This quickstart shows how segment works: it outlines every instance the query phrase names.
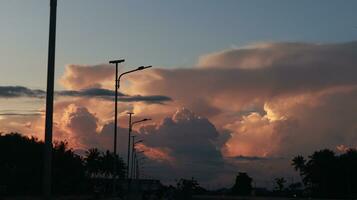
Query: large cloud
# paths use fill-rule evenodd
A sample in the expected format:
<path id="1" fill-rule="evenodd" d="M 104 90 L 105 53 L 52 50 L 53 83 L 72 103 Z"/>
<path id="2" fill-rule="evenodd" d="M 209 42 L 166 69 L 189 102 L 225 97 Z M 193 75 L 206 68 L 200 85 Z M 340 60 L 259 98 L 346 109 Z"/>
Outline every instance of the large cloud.
<path id="1" fill-rule="evenodd" d="M 138 136 L 144 139 L 144 144 L 148 147 L 165 150 L 170 157 L 174 159 L 172 163 L 171 168 L 167 168 L 167 172 L 163 178 L 172 180 L 176 178 L 185 177 L 195 177 L 201 179 L 199 180 L 207 181 L 213 178 L 212 176 L 207 176 L 207 174 L 214 174 L 219 173 L 224 164 L 222 156 L 218 146 L 215 145 L 219 135 L 214 125 L 206 118 L 197 116 L 188 109 L 180 109 L 171 117 L 167 117 L 159 124 L 143 126 L 140 130 Z"/>
<path id="2" fill-rule="evenodd" d="M 126 92 L 132 92 L 164 94 L 171 96 L 180 103 L 201 114 L 206 115 L 205 111 L 209 111 L 210 118 L 218 127 L 231 133 L 231 138 L 222 151 L 227 155 L 262 156 L 281 154 L 292 154 L 302 152 L 312 151 L 318 148 L 331 147 L 339 143 L 346 143 L 349 139 L 353 139 L 351 143 L 357 143 L 356 139 L 350 138 L 355 132 L 356 116 L 353 111 L 355 99 L 355 89 L 357 81 L 357 42 L 339 44 L 274 43 L 251 46 L 246 48 L 229 50 L 211 54 L 201 57 L 197 68 L 185 69 L 165 69 L 153 70 L 144 74 L 137 74 L 129 78 L 132 82 Z M 138 78 L 145 79 L 145 82 L 134 82 Z M 335 111 L 342 111 L 339 116 Z M 336 100 L 332 103 L 331 98 Z"/>
<path id="3" fill-rule="evenodd" d="M 121 91 L 133 98 L 138 94 L 149 97 L 153 94 L 174 99 L 163 104 L 148 104 L 144 102 L 120 102 L 120 124 L 127 123 L 125 111 L 134 111 L 137 118 L 146 117 L 154 118 L 153 124 L 140 128 L 138 135 L 146 140 L 140 148 L 147 150 L 146 155 L 149 159 L 148 168 L 152 174 L 156 174 L 161 178 L 190 175 L 206 181 L 214 179 L 219 182 L 228 182 L 238 170 L 247 171 L 262 182 L 280 174 L 292 176 L 289 166 L 290 157 L 297 154 L 308 154 L 320 148 L 336 148 L 357 146 L 356 108 L 357 96 L 357 41 L 339 44 L 275 43 L 260 44 L 238 49 L 232 49 L 200 56 L 197 67 L 182 69 L 155 69 L 132 74 L 126 78 Z M 95 145 L 111 149 L 112 141 L 112 130 L 113 102 L 95 98 L 65 98 L 56 103 L 56 122 L 65 116 L 71 116 L 56 130 L 63 135 L 81 135 L 83 126 L 91 127 L 92 131 L 88 131 L 94 140 L 82 140 L 81 145 Z M 77 91 L 67 93 L 67 97 L 87 95 L 91 87 L 98 87 L 101 94 L 112 88 L 113 67 L 105 65 L 91 66 L 69 65 L 60 81 L 66 88 Z M 120 130 L 120 148 L 125 147 L 127 129 Z M 169 117 L 176 107 L 188 107 Z M 69 108 L 72 103 L 77 108 Z M 72 113 L 64 116 L 64 111 Z M 31 91 L 27 96 L 32 96 Z"/>

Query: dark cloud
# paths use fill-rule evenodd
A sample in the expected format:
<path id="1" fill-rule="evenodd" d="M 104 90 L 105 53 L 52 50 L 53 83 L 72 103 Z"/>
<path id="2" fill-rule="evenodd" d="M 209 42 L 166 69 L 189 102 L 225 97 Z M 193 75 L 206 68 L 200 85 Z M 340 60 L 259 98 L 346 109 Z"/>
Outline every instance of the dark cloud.
<path id="1" fill-rule="evenodd" d="M 115 91 L 99 88 L 88 88 L 90 89 L 78 90 L 80 91 L 72 90 L 56 91 L 55 94 L 59 96 L 68 97 L 80 97 L 97 98 L 101 98 L 109 100 L 114 100 Z M 42 90 L 35 90 L 20 86 L 0 86 L 0 98 L 16 98 L 21 97 L 40 98 L 44 98 L 46 92 Z M 137 102 L 158 103 L 162 103 L 173 100 L 170 97 L 159 95 L 142 96 L 140 95 L 130 96 L 119 92 L 118 95 L 119 97 L 119 101 L 128 102 Z"/>
<path id="2" fill-rule="evenodd" d="M 239 161 L 255 161 L 270 160 L 284 159 L 286 158 L 280 157 L 267 157 L 251 156 L 246 156 L 240 155 L 238 156 L 230 157 L 230 159 L 233 159 Z"/>
<path id="3" fill-rule="evenodd" d="M 41 90 L 35 90 L 20 86 L 0 86 L 0 98 L 10 98 L 25 97 L 38 98 L 42 98 L 46 95 L 45 91 Z"/>
<path id="4" fill-rule="evenodd" d="M 189 178 L 193 176 L 201 181 L 213 181 L 214 175 L 220 173 L 224 165 L 224 161 L 220 151 L 215 144 L 219 134 L 212 123 L 209 122 L 208 119 L 197 116 L 187 109 L 181 109 L 172 116 L 164 119 L 161 123 L 142 126 L 139 132 L 134 132 L 133 135 L 137 135 L 137 139 L 143 139 L 146 159 L 145 164 L 147 172 L 152 176 L 161 178 L 166 182 L 172 181 L 178 178 L 185 177 Z M 113 134 L 114 126 L 113 122 L 106 123 L 99 129 L 99 122 L 95 114 L 91 113 L 84 107 L 72 104 L 65 108 L 60 123 L 56 126 L 58 130 L 65 132 L 62 136 L 72 142 L 72 145 L 82 148 L 96 147 L 104 150 L 113 148 Z M 128 135 L 128 129 L 124 128 L 118 127 L 118 151 L 121 156 L 126 158 Z"/>
<path id="5" fill-rule="evenodd" d="M 218 174 L 224 164 L 222 156 L 220 151 L 215 144 L 215 143 L 219 136 L 219 134 L 213 124 L 207 119 L 196 115 L 187 109 L 180 109 L 171 117 L 167 117 L 159 125 L 148 125 L 141 128 L 139 132 L 139 137 L 143 138 L 147 146 L 155 148 L 168 149 L 169 155 L 175 159 L 174 165 L 170 172 L 170 167 L 166 167 L 167 172 L 165 175 L 165 179 L 171 178 L 172 179 L 182 177 L 191 177 L 193 176 L 203 181 L 208 181 L 213 177 L 206 174 Z"/>
<path id="6" fill-rule="evenodd" d="M 44 114 L 42 113 L 33 112 L 35 113 L 20 113 L 22 112 L 14 113 L 16 112 L 10 113 L 3 113 L 5 112 L 1 113 L 0 111 L 0 116 L 40 116 Z"/>
<path id="7" fill-rule="evenodd" d="M 86 89 L 78 91 L 73 90 L 59 91 L 55 93 L 60 96 L 83 97 L 94 97 L 101 98 L 109 100 L 114 100 L 115 93 L 114 91 L 100 88 L 89 88 L 91 89 Z M 162 103 L 173 100 L 169 97 L 160 95 L 142 96 L 140 95 L 130 96 L 119 92 L 118 94 L 119 98 L 118 99 L 119 101 L 128 102 L 138 102 L 157 103 Z"/>
<path id="8" fill-rule="evenodd" d="M 100 88 L 88 88 L 90 89 L 78 90 L 80 91 L 75 90 L 71 90 L 57 91 L 56 94 L 60 96 L 64 96 L 83 97 L 112 97 L 116 94 L 115 93 L 114 91 Z M 118 96 L 125 96 L 125 95 L 119 92 L 118 91 Z"/>
<path id="9" fill-rule="evenodd" d="M 17 110 L 13 109 L 13 110 L 6 109 L 4 110 L 0 110 L 0 116 L 38 116 L 43 115 L 44 111 L 42 110 L 31 109 L 29 110 Z"/>

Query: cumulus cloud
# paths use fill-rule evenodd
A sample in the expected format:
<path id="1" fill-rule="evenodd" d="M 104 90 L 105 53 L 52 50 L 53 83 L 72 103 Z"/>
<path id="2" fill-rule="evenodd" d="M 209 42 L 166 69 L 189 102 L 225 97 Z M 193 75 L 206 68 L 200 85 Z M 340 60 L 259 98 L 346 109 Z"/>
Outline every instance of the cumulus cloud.
<path id="1" fill-rule="evenodd" d="M 182 103 L 182 104 L 195 111 L 195 105 L 200 101 L 205 102 L 206 108 L 217 109 L 225 112 L 233 110 L 238 112 L 246 107 L 257 105 L 261 106 L 268 100 L 275 97 L 288 96 L 316 92 L 333 87 L 346 86 L 352 86 L 357 84 L 357 80 L 355 76 L 357 72 L 356 63 L 357 65 L 356 52 L 357 42 L 340 44 L 321 44 L 287 43 L 271 44 L 264 46 L 252 47 L 249 49 L 239 49 L 222 52 L 218 55 L 214 55 L 214 60 L 225 60 L 218 63 L 212 62 L 211 67 L 199 67 L 188 69 L 163 69 L 151 70 L 143 74 L 134 74 L 128 78 L 131 82 L 128 91 L 134 91 L 143 94 L 165 94 Z M 267 51 L 275 55 L 268 58 L 272 61 L 266 62 L 256 62 L 256 66 L 252 67 L 243 67 L 238 63 L 247 62 L 252 59 L 263 60 L 265 56 L 261 55 L 260 51 Z M 199 64 L 207 60 L 212 59 L 209 55 L 201 59 Z M 138 78 L 145 79 L 145 82 L 134 82 Z M 227 55 L 231 61 L 225 62 Z"/>
<path id="2" fill-rule="evenodd" d="M 357 42 L 335 44 L 287 43 L 270 43 L 254 45 L 237 49 L 230 49 L 201 56 L 194 68 L 176 69 L 155 69 L 132 74 L 123 85 L 121 99 L 131 98 L 136 100 L 121 103 L 120 110 L 122 123 L 127 110 L 133 111 L 140 117 L 146 116 L 155 118 L 154 124 L 143 126 L 137 134 L 146 141 L 139 147 L 145 149 L 154 173 L 163 178 L 189 175 L 208 181 L 213 179 L 217 181 L 226 180 L 238 171 L 246 171 L 261 182 L 279 175 L 294 176 L 289 160 L 292 156 L 298 154 L 308 154 L 320 148 L 330 148 L 342 151 L 348 147 L 357 147 L 357 106 Z M 71 101 L 67 99 L 56 103 L 56 120 L 65 117 L 65 127 L 58 127 L 64 134 L 80 134 L 85 132 L 79 126 L 91 127 L 92 131 L 87 132 L 96 140 L 83 140 L 86 145 L 96 145 L 110 148 L 112 144 L 112 102 L 96 98 L 76 98 L 75 107 L 70 108 Z M 61 94 L 71 97 L 90 95 L 106 99 L 112 95 L 113 67 L 106 65 L 88 66 L 68 65 L 61 82 L 64 87 L 70 90 Z M 4 96 L 35 96 L 32 92 L 24 91 L 14 95 L 10 92 L 3 92 Z M 120 147 L 126 147 L 126 129 L 120 131 Z M 168 104 L 147 104 L 151 98 Z M 176 107 L 187 107 L 171 116 Z M 175 100 L 170 102 L 169 97 Z M 64 115 L 63 111 L 70 112 Z"/>
<path id="3" fill-rule="evenodd" d="M 110 80 L 114 81 L 115 68 L 112 65 L 106 64 L 92 66 L 82 65 L 76 65 L 72 64 L 66 66 L 64 75 L 61 77 L 60 82 L 65 88 L 73 90 L 77 90 L 89 88 L 100 88 L 104 87 L 106 81 Z M 112 86 L 108 88 L 113 88 Z"/>
<path id="4" fill-rule="evenodd" d="M 164 69 L 152 70 L 146 74 L 134 75 L 128 79 L 145 78 L 145 83 L 136 82 L 132 81 L 128 90 L 143 93 L 153 93 L 169 95 L 182 104 L 194 111 L 199 110 L 199 114 L 204 113 L 201 108 L 204 104 L 205 110 L 214 110 L 209 117 L 222 130 L 230 132 L 230 138 L 222 150 L 228 156 L 258 156 L 283 155 L 311 151 L 325 147 L 332 147 L 336 143 L 357 143 L 356 139 L 351 136 L 355 133 L 356 117 L 353 112 L 355 98 L 354 89 L 357 85 L 357 41 L 339 44 L 278 43 L 261 44 L 240 49 L 234 49 L 206 55 L 201 57 L 197 67 L 189 69 Z M 342 117 L 335 112 L 340 111 L 339 113 Z M 196 102 L 203 102 L 202 105 Z"/>
<path id="5" fill-rule="evenodd" d="M 167 173 L 165 179 L 171 178 L 172 179 L 182 177 L 193 176 L 206 181 L 213 177 L 207 176 L 207 173 L 217 173 L 223 165 L 223 159 L 220 151 L 215 144 L 215 142 L 218 138 L 219 134 L 213 124 L 206 118 L 195 115 L 194 113 L 187 109 L 180 109 L 171 117 L 167 117 L 160 123 L 156 125 L 151 125 L 143 126 L 139 131 L 139 137 L 144 139 L 145 146 L 157 149 L 165 150 L 164 152 L 174 159 L 174 166 L 172 166 L 170 173 Z M 170 158 L 166 160 L 171 160 Z"/>

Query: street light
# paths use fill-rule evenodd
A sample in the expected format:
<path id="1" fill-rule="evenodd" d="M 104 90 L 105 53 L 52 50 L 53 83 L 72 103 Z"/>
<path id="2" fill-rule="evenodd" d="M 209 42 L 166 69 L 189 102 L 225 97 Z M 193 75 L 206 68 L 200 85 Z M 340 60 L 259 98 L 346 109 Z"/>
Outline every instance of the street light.
<path id="1" fill-rule="evenodd" d="M 139 168 L 140 161 L 142 161 L 146 159 L 146 157 L 139 157 L 140 154 L 146 152 L 144 151 L 139 151 L 135 153 L 135 177 L 134 175 L 135 179 L 139 179 L 140 175 L 139 173 L 140 167 Z M 142 168 L 142 165 L 141 166 Z"/>
<path id="2" fill-rule="evenodd" d="M 118 84 L 117 87 L 120 88 L 120 80 L 122 76 L 136 71 L 144 70 L 145 69 L 153 67 L 151 66 L 139 66 L 141 67 L 137 67 L 137 69 L 131 70 L 123 73 L 119 75 L 118 79 L 117 80 Z"/>
<path id="3" fill-rule="evenodd" d="M 143 142 L 143 140 L 139 140 L 135 142 L 135 137 L 137 136 L 132 136 L 132 142 L 133 140 L 132 145 L 132 151 L 131 166 L 131 171 L 130 176 L 131 174 L 130 178 L 132 179 L 133 178 L 134 168 L 134 161 L 135 149 L 135 145 Z"/>
<path id="4" fill-rule="evenodd" d="M 139 120 L 132 122 L 132 115 L 135 113 L 131 112 L 128 112 L 129 117 L 129 121 L 128 136 L 128 140 L 127 157 L 127 168 L 126 173 L 127 171 L 127 179 L 129 179 L 130 159 L 130 152 L 131 136 L 132 128 L 135 124 L 146 121 L 151 120 L 150 118 L 145 118 L 141 120 Z"/>
<path id="5" fill-rule="evenodd" d="M 119 83 L 118 78 L 118 64 L 121 63 L 125 62 L 124 58 L 119 60 L 113 60 L 108 62 L 111 64 L 115 64 L 115 104 L 114 126 L 114 141 L 113 150 L 114 154 L 113 171 L 113 178 L 112 176 L 113 182 L 113 196 L 115 196 L 116 192 L 116 184 L 117 166 L 117 108 L 118 96 L 118 92 L 119 86 L 118 88 Z"/>
<path id="6" fill-rule="evenodd" d="M 141 66 L 136 69 L 128 71 L 123 73 L 118 76 L 118 64 L 121 63 L 125 62 L 125 59 L 120 59 L 118 60 L 112 60 L 108 62 L 111 64 L 115 64 L 116 69 L 115 72 L 115 107 L 114 126 L 114 142 L 113 149 L 115 160 L 114 158 L 113 167 L 113 197 L 116 193 L 116 188 L 117 164 L 117 119 L 118 111 L 117 113 L 118 107 L 117 109 L 118 99 L 118 90 L 120 87 L 120 80 L 122 76 L 133 72 L 143 70 L 151 67 L 153 66 Z"/>
<path id="7" fill-rule="evenodd" d="M 114 155 L 115 158 L 113 164 L 113 196 L 115 196 L 116 192 L 116 187 L 117 165 L 117 113 L 118 107 L 117 109 L 118 99 L 118 90 L 120 87 L 120 83 L 121 77 L 125 75 L 133 72 L 143 70 L 151 67 L 153 66 L 141 66 L 136 69 L 128 71 L 123 73 L 118 76 L 118 64 L 121 63 L 125 62 L 125 59 L 120 59 L 118 60 L 112 60 L 108 62 L 111 64 L 115 64 L 116 69 L 115 74 L 115 107 L 114 126 L 114 143 L 113 147 Z"/>

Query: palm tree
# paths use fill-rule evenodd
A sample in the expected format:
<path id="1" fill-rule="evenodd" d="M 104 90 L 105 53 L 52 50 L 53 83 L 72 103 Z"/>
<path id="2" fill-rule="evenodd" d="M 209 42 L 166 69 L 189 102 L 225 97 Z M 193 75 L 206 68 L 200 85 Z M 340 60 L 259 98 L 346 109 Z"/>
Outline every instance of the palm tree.
<path id="1" fill-rule="evenodd" d="M 284 188 L 284 185 L 286 182 L 285 178 L 281 177 L 279 178 L 275 178 L 274 180 L 276 184 L 276 189 L 280 192 L 282 192 Z"/>
<path id="2" fill-rule="evenodd" d="M 112 152 L 111 154 L 108 150 L 104 153 L 102 153 L 100 165 L 101 174 L 102 174 L 106 177 L 108 177 L 112 175 L 113 173 L 113 157 Z"/>
<path id="3" fill-rule="evenodd" d="M 300 171 L 300 175 L 301 174 L 304 172 L 306 165 L 305 166 L 306 161 L 304 157 L 300 155 L 297 156 L 292 159 L 292 165 L 293 165 L 295 170 L 298 171 Z"/>
<path id="4" fill-rule="evenodd" d="M 100 171 L 101 154 L 97 148 L 92 148 L 86 151 L 86 156 L 84 160 L 85 161 L 85 165 L 87 172 L 90 177 L 94 177 L 98 175 Z"/>

